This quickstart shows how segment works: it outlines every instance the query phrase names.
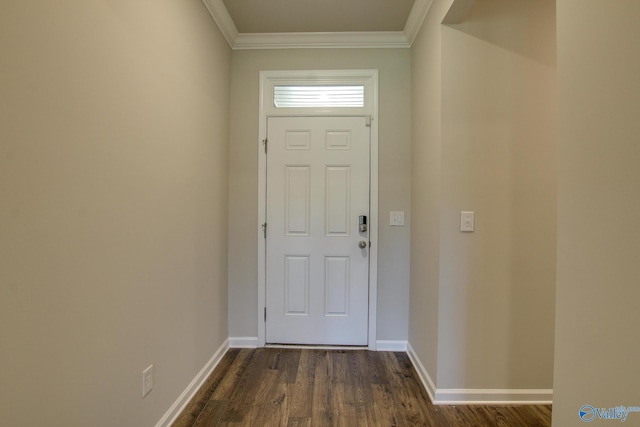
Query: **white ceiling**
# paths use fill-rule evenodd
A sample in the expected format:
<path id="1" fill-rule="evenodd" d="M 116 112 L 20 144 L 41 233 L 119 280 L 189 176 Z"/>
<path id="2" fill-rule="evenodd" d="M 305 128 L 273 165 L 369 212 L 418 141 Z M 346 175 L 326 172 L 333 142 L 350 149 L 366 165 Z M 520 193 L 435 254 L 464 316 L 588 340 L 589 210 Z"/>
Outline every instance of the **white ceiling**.
<path id="1" fill-rule="evenodd" d="M 410 47 L 433 0 L 202 0 L 232 48 L 242 49 L 317 47 Z"/>

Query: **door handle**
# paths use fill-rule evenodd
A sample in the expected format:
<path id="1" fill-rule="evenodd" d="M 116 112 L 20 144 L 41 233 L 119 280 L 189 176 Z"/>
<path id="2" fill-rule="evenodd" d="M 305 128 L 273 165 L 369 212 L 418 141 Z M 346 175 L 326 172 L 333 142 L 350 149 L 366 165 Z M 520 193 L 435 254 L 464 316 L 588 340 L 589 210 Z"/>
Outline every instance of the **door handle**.
<path id="1" fill-rule="evenodd" d="M 358 243 L 359 248 L 363 249 L 366 248 L 367 244 L 366 241 L 362 240 Z"/>

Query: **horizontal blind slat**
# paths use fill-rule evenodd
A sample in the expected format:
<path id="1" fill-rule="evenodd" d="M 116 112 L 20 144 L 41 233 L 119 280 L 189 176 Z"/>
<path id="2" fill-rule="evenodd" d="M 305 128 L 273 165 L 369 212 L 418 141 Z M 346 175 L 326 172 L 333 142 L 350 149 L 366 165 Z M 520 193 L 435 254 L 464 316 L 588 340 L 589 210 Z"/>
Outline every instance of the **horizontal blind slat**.
<path id="1" fill-rule="evenodd" d="M 308 85 L 306 86 L 274 86 L 274 105 L 279 108 L 314 107 L 364 107 L 364 85 L 348 86 L 334 86 Z"/>

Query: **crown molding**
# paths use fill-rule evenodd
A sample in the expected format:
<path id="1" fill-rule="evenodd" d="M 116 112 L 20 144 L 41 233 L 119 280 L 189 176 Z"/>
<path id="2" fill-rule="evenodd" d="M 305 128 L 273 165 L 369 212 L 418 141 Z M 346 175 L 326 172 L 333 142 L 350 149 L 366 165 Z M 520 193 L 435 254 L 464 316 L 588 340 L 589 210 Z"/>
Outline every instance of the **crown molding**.
<path id="1" fill-rule="evenodd" d="M 311 33 L 242 33 L 238 35 L 233 49 L 283 49 L 306 48 L 406 48 L 410 47 L 407 42 L 404 33 L 399 32 L 343 32 Z"/>
<path id="2" fill-rule="evenodd" d="M 205 6 L 213 18 L 231 48 L 235 50 L 252 49 L 283 49 L 306 48 L 410 48 L 428 12 L 433 0 L 416 0 L 413 6 L 403 31 L 357 32 L 324 32 L 306 33 L 302 32 L 288 33 L 239 33 L 222 0 L 202 0 Z"/>
<path id="3" fill-rule="evenodd" d="M 205 6 L 216 23 L 231 48 L 233 48 L 239 35 L 237 28 L 222 0 L 202 0 Z"/>
<path id="4" fill-rule="evenodd" d="M 424 21 L 433 2 L 433 0 L 415 0 L 415 1 L 404 28 L 404 34 L 410 47 L 412 45 Z"/>

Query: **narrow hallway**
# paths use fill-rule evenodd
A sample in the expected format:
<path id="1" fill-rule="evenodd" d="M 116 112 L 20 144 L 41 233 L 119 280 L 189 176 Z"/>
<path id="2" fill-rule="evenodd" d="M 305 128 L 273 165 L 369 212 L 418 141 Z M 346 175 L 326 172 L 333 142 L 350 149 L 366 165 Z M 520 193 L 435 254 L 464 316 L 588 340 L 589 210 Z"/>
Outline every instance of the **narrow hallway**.
<path id="1" fill-rule="evenodd" d="M 446 426 L 519 426 L 536 427 L 551 426 L 551 406 L 501 406 L 449 405 L 435 406 L 431 404 L 406 353 L 332 350 L 305 350 L 270 348 L 255 349 L 230 349 L 201 390 L 172 427 L 213 426 Z"/>

